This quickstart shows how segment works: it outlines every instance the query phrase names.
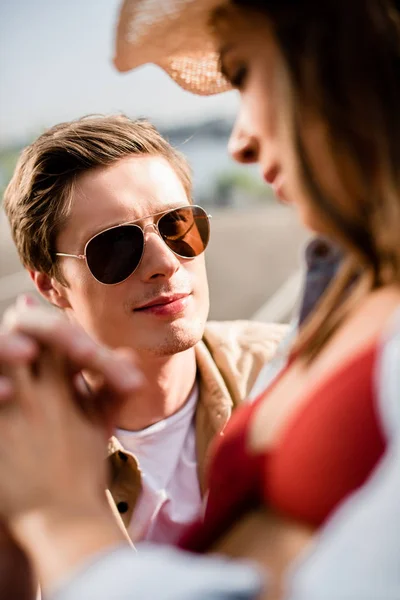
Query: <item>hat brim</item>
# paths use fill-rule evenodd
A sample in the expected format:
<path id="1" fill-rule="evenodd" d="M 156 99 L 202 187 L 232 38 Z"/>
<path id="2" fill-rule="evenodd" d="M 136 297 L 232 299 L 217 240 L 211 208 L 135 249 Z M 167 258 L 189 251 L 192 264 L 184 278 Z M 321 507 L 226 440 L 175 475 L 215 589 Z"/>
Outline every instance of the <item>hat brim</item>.
<path id="1" fill-rule="evenodd" d="M 209 24 L 210 13 L 222 0 L 124 0 L 120 9 L 116 37 L 114 65 L 121 72 L 126 72 L 145 64 L 152 63 L 162 68 L 183 89 L 199 95 L 211 95 L 230 90 L 231 86 L 222 74 L 219 67 L 219 57 Z"/>

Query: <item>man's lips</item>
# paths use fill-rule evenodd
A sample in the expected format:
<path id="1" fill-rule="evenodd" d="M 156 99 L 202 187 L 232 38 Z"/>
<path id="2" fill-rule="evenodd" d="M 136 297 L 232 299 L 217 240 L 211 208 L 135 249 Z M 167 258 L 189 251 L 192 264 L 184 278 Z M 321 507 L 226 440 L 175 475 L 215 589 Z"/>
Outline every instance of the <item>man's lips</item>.
<path id="1" fill-rule="evenodd" d="M 181 294 L 163 295 L 155 298 L 149 302 L 134 309 L 135 310 L 141 310 L 157 306 L 161 306 L 169 304 L 186 297 L 190 294 L 188 293 L 179 293 Z"/>
<path id="2" fill-rule="evenodd" d="M 180 294 L 172 294 L 164 296 L 160 296 L 134 309 L 135 312 L 141 312 L 162 315 L 172 315 L 183 312 L 186 307 L 188 299 L 191 294 L 189 293 L 184 293 Z"/>

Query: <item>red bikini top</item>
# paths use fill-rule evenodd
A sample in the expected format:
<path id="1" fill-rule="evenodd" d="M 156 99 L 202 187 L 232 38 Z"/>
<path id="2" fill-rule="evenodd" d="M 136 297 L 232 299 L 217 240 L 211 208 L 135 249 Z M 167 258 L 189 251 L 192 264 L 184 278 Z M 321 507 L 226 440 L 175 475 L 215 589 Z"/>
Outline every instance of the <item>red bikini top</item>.
<path id="1" fill-rule="evenodd" d="M 265 392 L 253 404 L 248 404 L 236 411 L 215 446 L 208 479 L 209 494 L 204 517 L 190 526 L 181 539 L 179 546 L 189 550 L 200 552 L 206 551 L 245 511 L 263 504 L 291 518 L 318 528 L 342 500 L 364 483 L 384 451 L 385 441 L 377 412 L 374 378 L 377 349 L 375 344 L 347 362 L 309 392 L 309 397 L 290 418 L 277 444 L 266 452 L 256 454 L 248 452 L 247 443 L 251 418 L 261 400 L 266 401 Z"/>

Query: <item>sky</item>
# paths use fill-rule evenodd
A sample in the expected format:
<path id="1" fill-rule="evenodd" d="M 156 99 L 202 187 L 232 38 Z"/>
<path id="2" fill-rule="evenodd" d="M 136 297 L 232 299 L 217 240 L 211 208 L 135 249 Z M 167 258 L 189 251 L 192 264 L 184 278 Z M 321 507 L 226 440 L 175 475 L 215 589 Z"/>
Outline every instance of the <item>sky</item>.
<path id="1" fill-rule="evenodd" d="M 158 67 L 150 65 L 127 74 L 119 74 L 112 65 L 114 29 L 120 0 L 0 0 L 0 147 L 26 141 L 55 123 L 79 117 L 86 114 L 124 112 L 133 117 L 146 117 L 159 125 L 172 125 L 222 116 L 233 116 L 237 105 L 235 92 L 207 98 L 194 96 L 182 90 Z"/>

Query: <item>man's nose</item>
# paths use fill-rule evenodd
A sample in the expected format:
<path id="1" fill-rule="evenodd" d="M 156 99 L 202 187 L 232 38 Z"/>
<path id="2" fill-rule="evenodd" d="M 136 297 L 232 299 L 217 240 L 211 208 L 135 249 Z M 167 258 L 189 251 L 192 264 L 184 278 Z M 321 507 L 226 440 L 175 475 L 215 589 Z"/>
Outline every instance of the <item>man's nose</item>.
<path id="1" fill-rule="evenodd" d="M 161 237 L 156 225 L 153 222 L 143 227 L 145 242 L 145 248 L 141 263 L 138 270 L 138 274 L 143 281 L 148 281 L 160 278 L 164 278 L 168 279 L 172 277 L 175 272 L 179 269 L 180 263 L 179 259 L 169 248 Z"/>

